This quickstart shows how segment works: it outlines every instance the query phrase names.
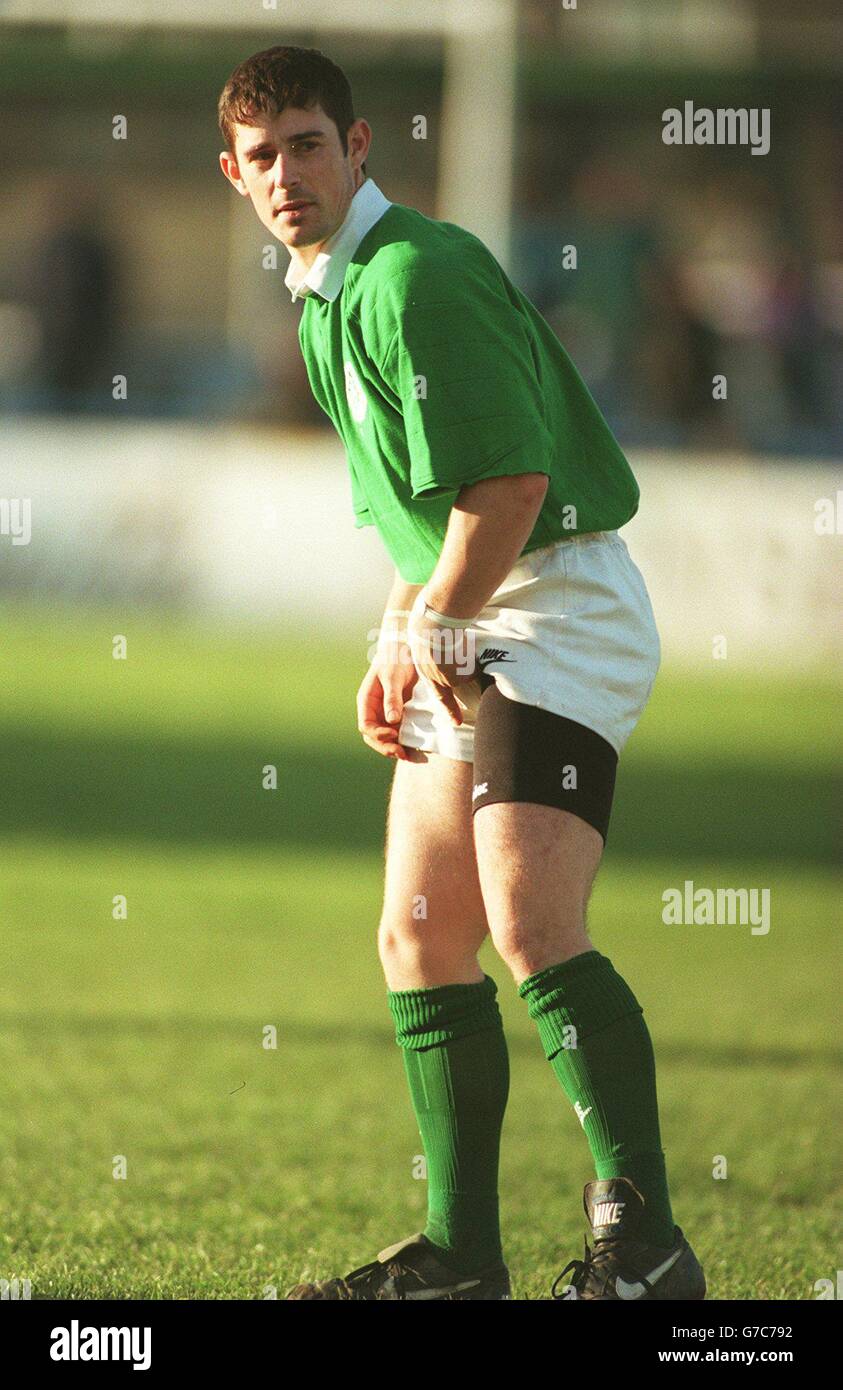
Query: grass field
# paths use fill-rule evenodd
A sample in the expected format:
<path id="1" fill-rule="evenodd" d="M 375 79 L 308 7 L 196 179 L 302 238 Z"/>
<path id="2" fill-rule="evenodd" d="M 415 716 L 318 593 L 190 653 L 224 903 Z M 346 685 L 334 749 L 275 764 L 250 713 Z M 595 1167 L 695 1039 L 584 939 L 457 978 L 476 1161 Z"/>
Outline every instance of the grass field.
<path id="1" fill-rule="evenodd" d="M 392 765 L 365 748 L 355 730 L 354 695 L 364 667 L 365 641 L 330 650 L 295 635 L 227 636 L 119 612 L 83 615 L 8 606 L 0 621 L 0 855 L 0 1278 L 30 1278 L 33 1297 L 264 1298 L 305 1277 L 343 1273 L 424 1224 L 425 1186 L 412 1173 L 419 1144 L 374 942 L 380 907 L 383 819 Z M 839 1263 L 839 891 L 832 750 L 839 742 L 839 696 L 823 678 L 746 678 L 719 664 L 695 679 L 665 672 L 621 763 L 610 841 L 589 911 L 592 936 L 640 996 L 656 1047 L 663 1134 L 675 1215 L 703 1259 L 712 1298 L 813 1299 L 815 1280 L 834 1277 Z M 504 1244 L 517 1298 L 541 1298 L 565 1262 L 582 1254 L 582 1186 L 593 1174 L 584 1135 L 547 1063 L 505 966 L 487 946 L 482 964 L 498 981 L 513 1074 L 501 1162 Z M 698 886 L 770 887 L 773 925 L 765 937 L 744 926 L 664 926 L 660 894 L 689 878 Z M 112 660 L 112 634 L 128 636 L 128 660 Z M 261 769 L 278 765 L 279 790 L 262 790 Z M 114 895 L 127 895 L 127 920 L 112 919 Z M 126 1156 L 127 1179 L 113 1178 L 114 1155 Z M 265 1026 L 277 1027 L 277 1049 L 261 1046 Z M 729 1163 L 725 1181 L 711 1177 L 717 1155 Z"/>

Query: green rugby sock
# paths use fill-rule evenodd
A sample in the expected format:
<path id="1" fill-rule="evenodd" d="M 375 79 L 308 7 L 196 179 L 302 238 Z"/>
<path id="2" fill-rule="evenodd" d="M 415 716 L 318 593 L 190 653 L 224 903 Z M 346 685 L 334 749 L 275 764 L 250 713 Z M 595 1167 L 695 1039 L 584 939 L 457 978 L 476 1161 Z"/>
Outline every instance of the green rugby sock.
<path id="1" fill-rule="evenodd" d="M 425 1235 L 438 1247 L 443 1263 L 469 1275 L 501 1259 L 498 1195 L 498 1172 L 501 1129 L 509 1090 L 509 1059 L 494 982 L 487 974 L 482 982 L 387 993 L 427 1163 L 428 1211 Z"/>
<path id="2" fill-rule="evenodd" d="M 519 994 L 528 1001 L 528 1013 L 536 1022 L 545 1054 L 584 1127 L 598 1178 L 629 1177 L 646 1200 L 640 1232 L 655 1245 L 673 1245 L 674 1225 L 660 1135 L 653 1047 L 639 1002 L 605 955 L 592 950 L 533 974 L 519 985 Z"/>

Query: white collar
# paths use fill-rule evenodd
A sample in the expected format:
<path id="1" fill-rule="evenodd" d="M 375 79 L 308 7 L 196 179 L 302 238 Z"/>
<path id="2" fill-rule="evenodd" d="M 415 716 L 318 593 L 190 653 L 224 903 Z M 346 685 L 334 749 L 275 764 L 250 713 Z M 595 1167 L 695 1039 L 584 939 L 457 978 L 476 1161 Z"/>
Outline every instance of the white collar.
<path id="1" fill-rule="evenodd" d="M 325 243 L 304 277 L 298 280 L 299 271 L 290 264 L 284 282 L 291 291 L 293 301 L 312 292 L 317 292 L 326 300 L 333 302 L 339 294 L 349 262 L 364 237 L 392 204 L 384 195 L 371 178 L 367 177 L 352 198 L 345 220 Z"/>

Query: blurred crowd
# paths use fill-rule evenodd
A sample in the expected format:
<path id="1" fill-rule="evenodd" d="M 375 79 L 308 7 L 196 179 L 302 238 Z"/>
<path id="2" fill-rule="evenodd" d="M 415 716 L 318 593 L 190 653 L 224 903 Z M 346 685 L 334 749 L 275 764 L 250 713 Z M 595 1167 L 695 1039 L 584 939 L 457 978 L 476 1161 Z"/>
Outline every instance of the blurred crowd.
<path id="1" fill-rule="evenodd" d="M 654 177 L 647 167 L 622 153 L 603 151 L 584 161 L 565 186 L 546 179 L 538 167 L 518 204 L 527 213 L 516 223 L 516 279 L 555 329 L 623 440 L 633 444 L 739 448 L 780 453 L 824 453 L 839 450 L 843 412 L 843 261 L 816 264 L 771 185 L 755 170 L 717 169 L 696 179 Z"/>
<path id="2" fill-rule="evenodd" d="M 652 116 L 626 120 L 615 110 L 599 131 L 585 109 L 577 122 L 539 107 L 529 111 L 516 168 L 511 276 L 551 322 L 624 445 L 727 448 L 784 454 L 822 455 L 837 452 L 843 420 L 843 208 L 817 170 L 835 168 L 843 147 L 840 126 L 822 125 L 803 169 L 795 159 L 752 159 L 746 150 L 653 149 Z M 215 220 L 198 251 L 193 230 L 161 242 L 151 231 L 138 232 L 130 244 L 114 214 L 110 180 L 91 176 L 81 191 L 66 173 L 58 193 L 47 175 L 34 217 L 35 226 L 15 261 L 0 267 L 0 405 L 8 412 L 114 413 L 329 426 L 310 395 L 296 340 L 298 314 L 282 284 L 288 254 L 279 246 L 280 275 L 235 332 L 220 290 L 233 240 L 228 223 L 232 195 L 214 168 L 212 131 L 206 169 L 191 187 L 203 192 Z M 402 166 L 382 122 L 383 140 L 369 171 L 389 196 L 431 212 L 436 202 L 429 171 Z M 175 292 L 193 284 L 189 316 Z M 113 385 L 118 373 L 130 383 L 126 400 Z M 161 273 L 174 289 L 165 314 Z M 174 190 L 171 207 L 189 206 Z"/>

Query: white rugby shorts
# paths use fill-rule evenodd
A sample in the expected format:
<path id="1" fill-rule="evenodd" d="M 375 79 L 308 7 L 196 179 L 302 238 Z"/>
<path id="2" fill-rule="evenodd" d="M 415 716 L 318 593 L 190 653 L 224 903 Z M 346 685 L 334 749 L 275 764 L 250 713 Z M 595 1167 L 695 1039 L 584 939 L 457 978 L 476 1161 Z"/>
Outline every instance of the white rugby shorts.
<path id="1" fill-rule="evenodd" d="M 562 715 L 596 732 L 620 754 L 648 702 L 660 663 L 661 650 L 655 619 L 644 579 L 617 530 L 562 539 L 521 557 L 471 625 L 477 664 L 493 678 L 501 693 L 515 701 Z M 420 675 L 404 708 L 399 733 L 399 743 L 473 763 L 474 724 L 481 691 L 478 678 L 455 687 L 457 697 L 466 707 L 461 725 L 455 726 L 426 678 Z M 423 590 L 416 602 L 423 603 Z"/>

